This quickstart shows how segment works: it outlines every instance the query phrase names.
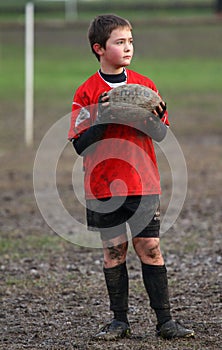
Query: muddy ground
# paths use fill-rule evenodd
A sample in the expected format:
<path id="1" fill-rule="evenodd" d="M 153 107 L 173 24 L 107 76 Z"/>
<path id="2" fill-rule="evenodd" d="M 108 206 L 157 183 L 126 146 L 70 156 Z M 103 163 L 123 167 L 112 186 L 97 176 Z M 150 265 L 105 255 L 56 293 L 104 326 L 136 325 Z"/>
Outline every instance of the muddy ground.
<path id="1" fill-rule="evenodd" d="M 131 247 L 127 259 L 130 281 L 129 317 L 133 336 L 114 342 L 95 342 L 91 336 L 111 317 L 102 270 L 102 250 L 79 246 L 65 240 L 50 229 L 40 213 L 34 197 L 32 178 L 33 164 L 37 147 L 28 150 L 22 146 L 15 149 L 7 149 L 1 156 L 0 201 L 1 212 L 0 217 L 1 244 L 0 269 L 0 349 L 5 350 L 39 349 L 62 350 L 76 349 L 80 350 L 119 349 L 141 350 L 145 349 L 184 350 L 192 349 L 205 350 L 217 350 L 222 348 L 221 319 L 221 274 L 222 261 L 221 234 L 222 230 L 221 219 L 222 198 L 221 193 L 222 158 L 221 141 L 221 128 L 212 128 L 209 132 L 199 125 L 193 130 L 193 117 L 199 117 L 198 107 L 196 112 L 191 113 L 190 127 L 180 134 L 178 126 L 176 133 L 185 157 L 188 173 L 188 189 L 183 208 L 176 222 L 161 238 L 162 249 L 168 271 L 171 303 L 173 316 L 195 330 L 195 339 L 166 341 L 155 338 L 155 317 L 149 306 L 148 300 L 142 282 L 140 264 Z M 74 208 L 75 214 L 82 218 L 84 214 L 82 207 L 76 202 L 72 200 L 73 194 L 70 171 L 74 158 L 72 149 L 68 145 L 60 161 L 60 171 L 58 180 L 64 203 L 70 211 Z M 160 165 L 163 169 L 163 194 L 162 214 L 166 210 L 167 202 L 171 192 L 170 177 L 166 163 L 160 159 Z M 185 115 L 187 111 L 180 111 L 181 115 Z"/>
<path id="2" fill-rule="evenodd" d="M 4 156 L 1 160 L 4 167 L 1 178 L 1 228 L 2 242 L 0 263 L 1 275 L 1 310 L 0 314 L 1 328 L 0 349 L 84 349 L 161 349 L 220 349 L 222 344 L 221 329 L 221 241 L 221 198 L 218 194 L 220 187 L 220 176 L 222 169 L 219 138 L 208 138 L 200 148 L 194 140 L 185 147 L 189 160 L 188 166 L 190 177 L 187 197 L 180 216 L 174 225 L 162 238 L 162 248 L 168 270 L 171 301 L 173 315 L 182 320 L 189 327 L 194 327 L 196 334 L 195 339 L 187 340 L 162 341 L 155 338 L 155 318 L 149 307 L 147 297 L 143 287 L 139 262 L 131 247 L 128 256 L 128 264 L 130 280 L 130 310 L 129 314 L 132 330 L 132 338 L 114 343 L 94 342 L 91 337 L 99 326 L 111 318 L 102 270 L 102 253 L 100 249 L 86 248 L 78 246 L 66 241 L 52 232 L 42 218 L 36 205 L 33 193 L 31 170 L 24 162 L 23 154 L 19 153 L 9 166 Z M 33 154 L 29 151 L 26 155 L 26 159 L 32 160 Z M 208 145 L 207 141 L 211 142 L 210 150 Z M 215 157 L 212 162 L 212 151 Z M 204 151 L 205 157 L 201 157 Z"/>

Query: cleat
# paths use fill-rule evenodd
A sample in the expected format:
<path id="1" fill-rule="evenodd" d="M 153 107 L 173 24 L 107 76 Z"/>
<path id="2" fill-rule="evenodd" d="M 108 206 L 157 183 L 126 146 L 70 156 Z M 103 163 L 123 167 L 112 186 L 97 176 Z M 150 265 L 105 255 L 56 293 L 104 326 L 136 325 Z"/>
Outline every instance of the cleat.
<path id="1" fill-rule="evenodd" d="M 130 335 L 130 328 L 128 323 L 123 322 L 113 319 L 110 323 L 106 324 L 103 328 L 100 329 L 99 333 L 98 333 L 92 337 L 95 339 L 100 340 L 115 340 L 117 339 L 126 337 Z"/>
<path id="2" fill-rule="evenodd" d="M 159 329 L 157 327 L 157 330 L 156 335 L 163 338 L 164 339 L 181 338 L 185 338 L 194 337 L 194 331 L 186 328 L 178 321 L 176 321 L 170 320 L 162 325 Z"/>

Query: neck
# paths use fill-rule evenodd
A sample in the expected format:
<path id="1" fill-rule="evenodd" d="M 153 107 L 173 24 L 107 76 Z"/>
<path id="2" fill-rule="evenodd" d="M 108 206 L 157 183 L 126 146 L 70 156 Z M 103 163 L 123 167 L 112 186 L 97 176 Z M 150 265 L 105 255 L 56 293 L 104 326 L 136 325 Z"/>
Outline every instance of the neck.
<path id="1" fill-rule="evenodd" d="M 109 74 L 103 73 L 100 69 L 99 72 L 101 76 L 105 81 L 113 84 L 117 84 L 121 83 L 126 82 L 126 78 L 127 80 L 125 69 L 120 73 L 118 74 Z"/>
<path id="2" fill-rule="evenodd" d="M 101 65 L 100 69 L 102 73 L 107 74 L 121 74 L 123 72 L 124 68 L 122 67 L 118 68 L 112 67 L 106 67 L 101 64 Z"/>

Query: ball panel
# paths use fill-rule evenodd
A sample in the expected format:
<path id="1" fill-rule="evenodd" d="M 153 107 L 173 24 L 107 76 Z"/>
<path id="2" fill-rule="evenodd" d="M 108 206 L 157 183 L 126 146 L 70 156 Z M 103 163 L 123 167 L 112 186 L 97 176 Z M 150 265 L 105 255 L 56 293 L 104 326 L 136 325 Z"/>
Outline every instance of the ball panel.
<path id="1" fill-rule="evenodd" d="M 149 116 L 149 112 L 153 111 L 157 107 L 161 101 L 161 99 L 157 93 L 148 87 L 137 84 L 126 84 L 113 89 L 108 92 L 109 98 L 109 104 L 110 111 L 113 117 L 117 119 L 128 120 L 134 120 L 140 118 L 144 119 L 144 118 Z"/>

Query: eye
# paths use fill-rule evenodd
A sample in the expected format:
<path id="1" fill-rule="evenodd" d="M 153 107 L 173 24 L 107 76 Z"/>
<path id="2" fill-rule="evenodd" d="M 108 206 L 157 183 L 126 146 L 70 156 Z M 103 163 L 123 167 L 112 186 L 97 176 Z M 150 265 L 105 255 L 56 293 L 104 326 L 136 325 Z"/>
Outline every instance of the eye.
<path id="1" fill-rule="evenodd" d="M 119 40 L 118 42 L 117 40 L 117 45 L 121 45 L 125 42 L 123 40 Z"/>

